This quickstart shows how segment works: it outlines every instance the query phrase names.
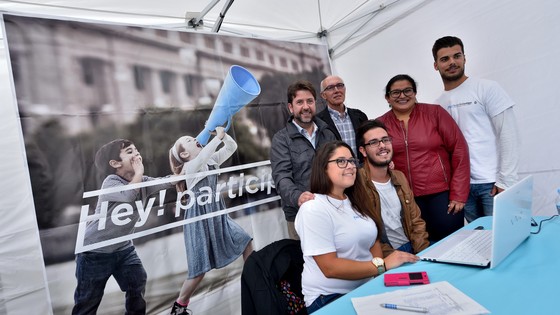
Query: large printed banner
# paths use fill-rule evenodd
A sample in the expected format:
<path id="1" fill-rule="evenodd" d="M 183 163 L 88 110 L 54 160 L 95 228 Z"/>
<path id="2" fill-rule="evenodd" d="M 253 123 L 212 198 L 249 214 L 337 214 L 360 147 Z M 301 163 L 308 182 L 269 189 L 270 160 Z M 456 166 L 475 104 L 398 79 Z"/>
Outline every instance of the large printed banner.
<path id="1" fill-rule="evenodd" d="M 4 15 L 3 20 L 19 113 L 53 313 L 69 315 L 77 302 L 83 310 L 99 302 L 95 295 L 103 295 L 97 314 L 123 314 L 127 300 L 130 308 L 142 304 L 134 294 L 125 296 L 124 290 L 144 292 L 147 314 L 168 314 L 186 278 L 202 279 L 195 289 L 189 308 L 196 314 L 240 314 L 240 278 L 244 254 L 287 236 L 284 218 L 271 176 L 269 153 L 272 135 L 285 125 L 288 115 L 286 108 L 286 88 L 295 79 L 309 79 L 318 89 L 320 81 L 331 71 L 325 46 L 140 27 Z M 220 115 L 228 117 L 214 126 L 210 121 Z M 244 98 L 247 89 L 255 95 Z"/>

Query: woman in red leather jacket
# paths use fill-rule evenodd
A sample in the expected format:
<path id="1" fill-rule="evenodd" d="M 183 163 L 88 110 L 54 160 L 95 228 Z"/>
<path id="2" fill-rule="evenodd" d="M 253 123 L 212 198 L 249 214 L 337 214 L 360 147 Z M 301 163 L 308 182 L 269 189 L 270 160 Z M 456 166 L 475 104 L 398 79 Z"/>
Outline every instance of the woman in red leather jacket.
<path id="1" fill-rule="evenodd" d="M 401 74 L 391 78 L 386 87 L 385 97 L 392 109 L 378 118 L 385 124 L 392 139 L 394 154 L 393 160 L 395 167 L 406 175 L 415 196 L 415 200 L 421 210 L 421 214 L 426 223 L 430 241 L 435 242 L 452 233 L 464 225 L 464 215 L 462 211 L 469 193 L 470 175 L 470 168 L 467 144 L 459 128 L 453 119 L 443 107 L 436 105 L 418 103 L 416 99 L 417 90 L 416 83 L 409 75 Z"/>

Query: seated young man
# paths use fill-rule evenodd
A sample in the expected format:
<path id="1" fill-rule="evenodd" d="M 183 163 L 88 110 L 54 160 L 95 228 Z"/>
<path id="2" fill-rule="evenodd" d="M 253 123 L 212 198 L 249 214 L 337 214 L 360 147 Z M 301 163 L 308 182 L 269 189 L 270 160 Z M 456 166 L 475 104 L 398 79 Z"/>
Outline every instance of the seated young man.
<path id="1" fill-rule="evenodd" d="M 383 123 L 377 120 L 369 120 L 361 125 L 358 130 L 357 137 L 360 152 L 364 158 L 364 166 L 360 171 L 368 189 L 368 195 L 374 209 L 381 209 L 381 215 L 383 222 L 383 229 L 380 231 L 383 251 L 385 257 L 395 249 L 415 254 L 421 251 L 429 246 L 428 235 L 425 222 L 421 217 L 420 210 L 416 203 L 408 182 L 404 174 L 397 170 L 389 169 L 393 154 L 391 139 Z"/>

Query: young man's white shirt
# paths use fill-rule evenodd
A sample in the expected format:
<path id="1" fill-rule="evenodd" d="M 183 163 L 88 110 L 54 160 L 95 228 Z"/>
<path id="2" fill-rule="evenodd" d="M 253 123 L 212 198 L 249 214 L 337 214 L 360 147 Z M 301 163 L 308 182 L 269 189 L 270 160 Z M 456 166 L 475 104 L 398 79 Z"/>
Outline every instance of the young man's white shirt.
<path id="1" fill-rule="evenodd" d="M 408 238 L 406 237 L 402 223 L 401 211 L 403 210 L 397 192 L 390 178 L 386 183 L 380 183 L 372 180 L 372 182 L 376 188 L 380 199 L 381 213 L 385 228 L 385 231 L 392 247 L 396 249 L 409 242 Z"/>
<path id="2" fill-rule="evenodd" d="M 517 180 L 517 173 L 519 156 L 517 150 L 519 143 L 516 127 L 517 123 L 512 109 L 515 104 L 500 86 L 496 82 L 488 80 L 475 78 L 468 78 L 462 84 L 452 90 L 443 92 L 436 102 L 446 109 L 454 119 L 460 128 L 469 146 L 469 150 L 471 169 L 471 184 L 491 183 L 496 182 L 497 187 L 506 188 L 514 184 Z"/>

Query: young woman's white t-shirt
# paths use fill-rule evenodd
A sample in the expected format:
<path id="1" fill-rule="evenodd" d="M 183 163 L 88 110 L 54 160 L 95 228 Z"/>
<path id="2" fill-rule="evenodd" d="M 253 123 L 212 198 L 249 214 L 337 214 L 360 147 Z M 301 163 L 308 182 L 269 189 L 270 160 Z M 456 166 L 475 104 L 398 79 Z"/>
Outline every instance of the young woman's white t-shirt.
<path id="1" fill-rule="evenodd" d="M 336 293 L 344 294 L 356 288 L 370 279 L 352 280 L 326 278 L 312 256 L 335 252 L 337 257 L 359 261 L 369 261 L 373 258 L 370 250 L 377 237 L 377 229 L 374 221 L 368 217 L 363 217 L 354 211 L 348 198 L 343 201 L 339 200 L 319 194 L 315 194 L 315 199 L 305 202 L 300 208 L 295 220 L 295 228 L 301 240 L 301 245 L 304 257 L 304 269 L 302 275 L 302 291 L 307 306 L 311 305 L 318 296 Z"/>

